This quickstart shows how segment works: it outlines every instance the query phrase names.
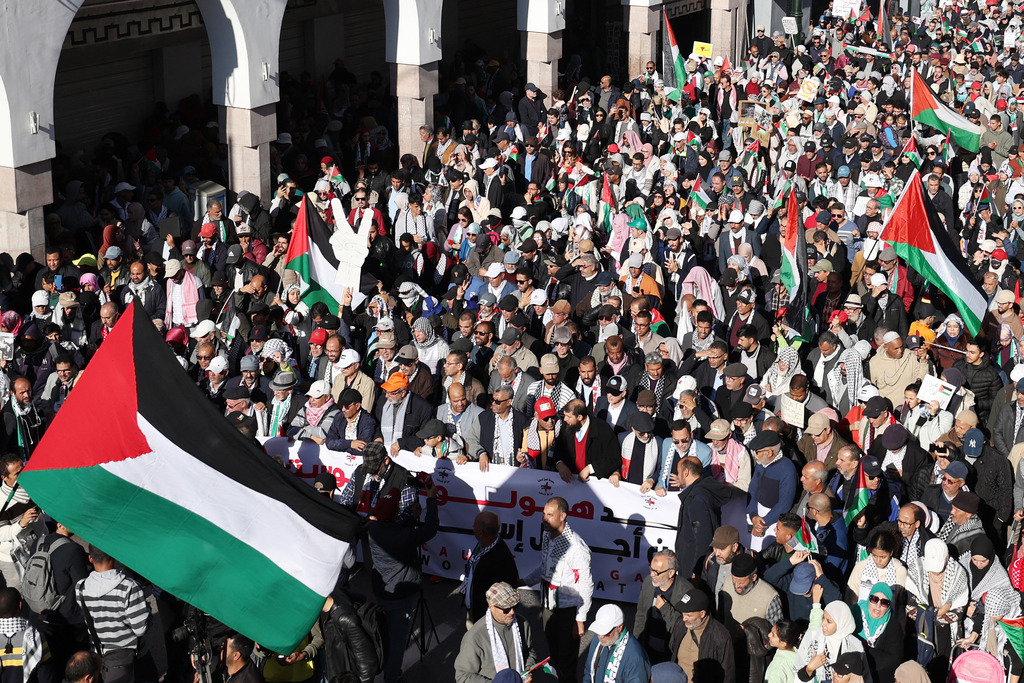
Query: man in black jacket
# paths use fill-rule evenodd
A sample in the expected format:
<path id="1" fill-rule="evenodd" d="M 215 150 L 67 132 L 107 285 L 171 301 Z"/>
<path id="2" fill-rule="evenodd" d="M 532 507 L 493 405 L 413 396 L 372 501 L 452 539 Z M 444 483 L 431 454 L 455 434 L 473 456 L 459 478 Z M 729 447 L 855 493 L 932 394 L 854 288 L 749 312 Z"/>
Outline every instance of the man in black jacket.
<path id="1" fill-rule="evenodd" d="M 691 456 L 681 459 L 677 467 L 677 476 L 682 486 L 679 496 L 681 502 L 677 530 L 675 549 L 678 562 L 678 571 L 681 576 L 688 579 L 693 576 L 698 569 L 700 559 L 704 557 L 711 544 L 714 532 L 719 524 L 716 512 L 718 508 L 710 489 L 707 485 L 709 481 L 703 475 L 703 466 L 697 458 Z"/>
<path id="2" fill-rule="evenodd" d="M 966 342 L 965 357 L 956 361 L 953 367 L 961 371 L 965 378 L 965 386 L 974 393 L 976 402 L 975 411 L 982 424 L 987 422 L 995 395 L 1004 385 L 998 370 L 991 363 L 981 342 L 974 340 Z"/>
<path id="3" fill-rule="evenodd" d="M 575 474 L 585 483 L 591 476 L 601 479 L 606 479 L 619 470 L 621 463 L 619 443 L 610 426 L 605 421 L 593 419 L 589 414 L 582 400 L 574 399 L 565 406 L 564 413 L 565 428 L 559 436 L 556 445 L 556 467 L 563 481 L 569 482 Z"/>
<path id="4" fill-rule="evenodd" d="M 384 683 L 397 683 L 400 679 L 403 657 L 398 654 L 405 651 L 422 580 L 419 547 L 437 534 L 439 524 L 436 487 L 428 476 L 423 481 L 426 496 L 426 514 L 423 524 L 400 520 L 398 513 L 402 495 L 398 488 L 392 488 L 379 498 L 373 509 L 374 520 L 368 528 L 369 547 L 373 562 L 371 585 L 375 599 L 384 610 L 388 628 L 389 656 L 384 665 Z"/>
<path id="5" fill-rule="evenodd" d="M 463 602 L 468 611 L 468 626 L 476 622 L 487 612 L 488 604 L 486 600 L 487 590 L 495 583 L 504 582 L 514 586 L 520 584 L 515 558 L 500 534 L 500 520 L 496 514 L 486 510 L 478 513 L 474 521 L 473 534 L 478 542 L 468 560 L 464 580 L 460 590 L 463 596 Z"/>

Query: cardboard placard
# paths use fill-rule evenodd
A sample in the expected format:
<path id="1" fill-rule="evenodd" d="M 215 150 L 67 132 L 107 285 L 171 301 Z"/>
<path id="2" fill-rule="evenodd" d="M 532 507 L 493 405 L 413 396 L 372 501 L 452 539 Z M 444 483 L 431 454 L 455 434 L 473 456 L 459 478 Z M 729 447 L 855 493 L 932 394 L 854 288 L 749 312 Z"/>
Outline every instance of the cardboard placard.
<path id="1" fill-rule="evenodd" d="M 696 40 L 693 44 L 693 53 L 705 58 L 711 58 L 712 56 L 713 47 L 711 43 L 698 42 Z"/>
<path id="2" fill-rule="evenodd" d="M 793 17 L 787 16 L 782 18 L 782 23 L 784 31 L 787 35 L 795 35 L 799 33 L 799 28 L 796 19 Z"/>
<path id="3" fill-rule="evenodd" d="M 797 97 L 803 101 L 810 103 L 816 99 L 818 90 L 820 86 L 820 79 L 813 77 L 808 77 L 801 82 L 799 91 Z"/>
<path id="4" fill-rule="evenodd" d="M 805 408 L 803 404 L 798 402 L 787 395 L 785 393 L 779 397 L 779 417 L 788 424 L 802 430 L 805 426 Z"/>
<path id="5" fill-rule="evenodd" d="M 159 221 L 158 227 L 160 236 L 164 240 L 169 233 L 177 240 L 181 232 L 181 224 L 179 216 L 169 216 Z"/>

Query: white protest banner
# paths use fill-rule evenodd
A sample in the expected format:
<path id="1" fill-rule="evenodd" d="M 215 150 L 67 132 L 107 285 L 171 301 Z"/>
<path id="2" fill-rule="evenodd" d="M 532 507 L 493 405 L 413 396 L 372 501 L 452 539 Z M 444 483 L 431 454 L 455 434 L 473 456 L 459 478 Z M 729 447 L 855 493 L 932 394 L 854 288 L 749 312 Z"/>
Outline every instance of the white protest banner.
<path id="1" fill-rule="evenodd" d="M 422 458 L 404 451 L 394 460 L 411 472 L 430 471 L 438 489 L 440 531 L 423 549 L 424 572 L 454 579 L 462 578 L 466 561 L 476 543 L 471 531 L 476 514 L 484 508 L 497 514 L 503 524 L 501 532 L 516 559 L 519 570 L 524 576 L 540 563 L 542 510 L 552 496 L 562 496 L 569 505 L 569 524 L 591 547 L 595 597 L 635 603 L 643 580 L 648 575 L 650 558 L 658 547 L 674 548 L 680 501 L 674 493 L 661 498 L 653 493 L 641 494 L 638 486 L 624 483 L 617 488 L 605 480 L 564 483 L 556 473 L 492 464 L 488 472 L 481 472 L 476 462 L 458 466 L 451 461 Z M 319 472 L 332 472 L 342 488 L 361 461 L 361 457 L 320 447 L 311 442 L 272 438 L 263 443 L 268 453 L 286 460 L 289 468 L 310 484 Z"/>
<path id="2" fill-rule="evenodd" d="M 849 19 L 852 14 L 855 17 L 860 15 L 861 0 L 834 0 L 832 8 L 832 16 L 844 21 Z"/>

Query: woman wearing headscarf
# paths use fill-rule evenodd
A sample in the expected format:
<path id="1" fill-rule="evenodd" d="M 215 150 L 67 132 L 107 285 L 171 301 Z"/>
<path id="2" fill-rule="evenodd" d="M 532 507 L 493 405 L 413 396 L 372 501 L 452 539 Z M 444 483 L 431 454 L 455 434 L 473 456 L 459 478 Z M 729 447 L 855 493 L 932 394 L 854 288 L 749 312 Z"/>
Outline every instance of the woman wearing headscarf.
<path id="1" fill-rule="evenodd" d="M 926 670 L 918 662 L 910 660 L 903 663 L 896 669 L 894 676 L 895 683 L 932 683 Z"/>
<path id="2" fill-rule="evenodd" d="M 1018 355 L 1018 344 L 1017 344 L 1010 326 L 1004 323 L 1000 325 L 999 339 L 993 345 L 990 355 L 994 364 L 1008 376 L 1020 359 Z"/>
<path id="3" fill-rule="evenodd" d="M 826 377 L 825 395 L 829 405 L 836 407 L 839 415 L 844 417 L 854 407 L 858 405 L 860 389 L 867 382 L 864 377 L 862 360 L 859 352 L 854 349 L 846 349 L 840 356 L 839 360 Z"/>
<path id="4" fill-rule="evenodd" d="M 863 643 L 855 636 L 858 626 L 849 607 L 843 602 L 837 601 L 830 602 L 823 611 L 820 603 L 823 590 L 821 586 L 816 584 L 812 588 L 812 597 L 813 603 L 808 628 L 801 642 L 797 657 L 797 678 L 801 681 L 815 681 L 825 683 L 833 680 L 833 666 L 841 654 L 854 652 L 860 653 L 863 658 Z"/>
<path id="5" fill-rule="evenodd" d="M 491 208 L 489 201 L 486 197 L 480 196 L 478 183 L 474 178 L 465 182 L 463 190 L 464 201 L 460 204 L 460 208 L 465 207 L 469 209 L 472 214 L 474 222 L 480 223 L 487 218 Z"/>
<path id="6" fill-rule="evenodd" d="M 799 353 L 796 348 L 789 346 L 781 347 L 775 362 L 768 370 L 761 382 L 766 398 L 778 397 L 788 392 L 792 378 L 797 375 L 802 374 L 800 363 Z"/>
<path id="7" fill-rule="evenodd" d="M 865 652 L 872 680 L 878 683 L 892 681 L 896 669 L 905 658 L 903 642 L 902 614 L 893 615 L 897 608 L 893 596 L 893 590 L 888 583 L 880 581 L 873 585 L 867 598 L 858 602 L 860 617 L 860 628 L 859 635 L 867 645 Z"/>
<path id="8" fill-rule="evenodd" d="M 1005 668 L 1009 663 L 1006 651 L 1007 641 L 1005 632 L 996 623 L 1001 619 L 1012 619 L 1021 616 L 1020 596 L 1011 584 L 1007 572 L 997 557 L 992 541 L 987 536 L 978 536 L 972 543 L 970 549 L 971 560 L 968 566 L 968 579 L 970 586 L 970 601 L 966 614 L 965 626 L 967 630 L 960 644 L 965 647 L 970 643 L 978 643 L 979 647 L 1003 662 Z M 1018 657 L 1015 668 L 1020 673 L 1020 662 Z"/>
<path id="9" fill-rule="evenodd" d="M 135 253 L 140 253 L 146 250 L 149 245 L 156 241 L 159 235 L 155 227 L 147 218 L 145 209 L 140 202 L 130 202 L 126 210 L 128 218 L 124 226 L 125 241 L 133 244 Z"/>
<path id="10" fill-rule="evenodd" d="M 437 335 L 428 317 L 419 317 L 413 322 L 412 331 L 415 346 L 419 353 L 419 360 L 427 366 L 431 374 L 436 376 L 439 366 L 447 356 L 449 352 L 449 345 Z"/>
<path id="11" fill-rule="evenodd" d="M 943 370 L 947 370 L 958 360 L 964 357 L 964 353 L 969 337 L 961 317 L 955 314 L 949 314 L 938 330 L 931 349 L 936 362 Z"/>

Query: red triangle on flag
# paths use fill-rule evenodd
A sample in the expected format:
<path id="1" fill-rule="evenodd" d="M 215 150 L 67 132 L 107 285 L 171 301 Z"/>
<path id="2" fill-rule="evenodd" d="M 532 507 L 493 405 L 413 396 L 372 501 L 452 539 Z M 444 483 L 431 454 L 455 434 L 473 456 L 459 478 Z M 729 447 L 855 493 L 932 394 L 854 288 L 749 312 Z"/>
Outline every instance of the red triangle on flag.
<path id="1" fill-rule="evenodd" d="M 908 181 L 904 193 L 897 202 L 883 229 L 884 241 L 892 244 L 901 243 L 926 253 L 935 253 L 935 246 L 932 238 L 919 175 L 916 171 Z"/>
<path id="2" fill-rule="evenodd" d="M 56 417 L 51 423 L 26 466 L 26 471 L 84 468 L 125 460 L 153 452 L 138 424 L 137 382 L 134 347 L 135 337 L 133 325 L 152 324 L 147 316 L 136 316 L 137 303 L 133 301 L 121 316 L 75 384 Z M 102 425 L 97 424 L 96 406 L 104 406 Z M 82 438 L 83 434 L 95 434 L 100 427 L 105 435 L 100 438 Z"/>

